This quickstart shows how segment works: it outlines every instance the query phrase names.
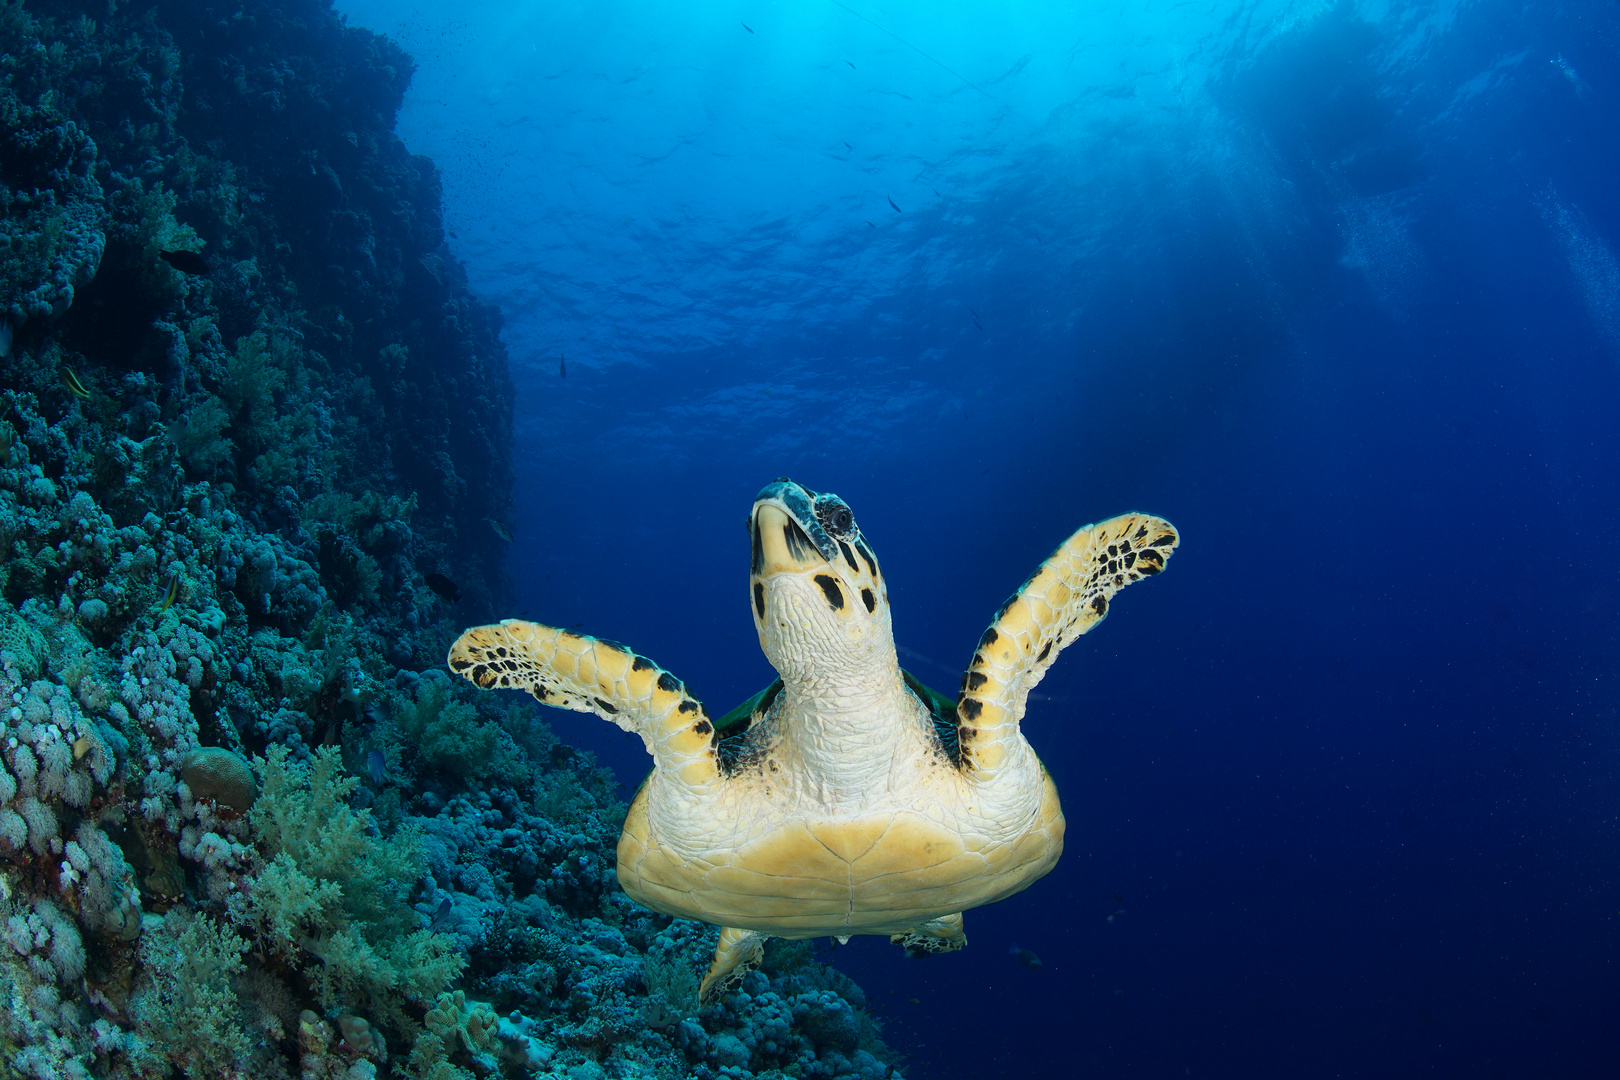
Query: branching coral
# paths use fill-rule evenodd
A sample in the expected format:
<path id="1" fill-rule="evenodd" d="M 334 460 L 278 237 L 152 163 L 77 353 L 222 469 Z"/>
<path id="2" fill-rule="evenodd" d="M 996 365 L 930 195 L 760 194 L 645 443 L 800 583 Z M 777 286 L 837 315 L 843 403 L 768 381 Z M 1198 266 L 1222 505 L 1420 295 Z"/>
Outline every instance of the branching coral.
<path id="1" fill-rule="evenodd" d="M 233 989 L 233 979 L 244 970 L 242 956 L 249 944 L 232 930 L 204 916 L 192 915 L 183 907 L 172 912 L 143 936 L 140 953 L 144 973 L 129 1006 L 136 1036 L 124 1045 L 139 1072 L 154 1058 L 178 1063 L 189 1080 L 248 1077 L 254 1041 L 245 1028 L 245 1017 Z"/>
<path id="2" fill-rule="evenodd" d="M 422 874 L 423 862 L 414 832 L 384 840 L 369 834 L 370 816 L 346 803 L 359 781 L 343 774 L 339 753 L 332 747 L 321 747 L 310 766 L 291 761 L 285 747 L 271 747 L 258 764 L 263 789 L 249 817 L 256 839 L 271 861 L 245 893 L 231 900 L 232 918 L 253 930 L 266 945 L 295 963 L 306 955 L 316 958 L 308 971 L 325 1009 L 358 1000 L 398 1016 L 405 1000 L 429 1000 L 460 973 L 464 963 L 448 937 L 420 928 L 405 901 L 408 888 Z"/>
<path id="3" fill-rule="evenodd" d="M 522 753 L 496 722 L 481 720 L 474 705 L 453 700 L 452 683 L 436 670 L 420 681 L 414 699 L 396 698 L 393 710 L 393 720 L 404 743 L 414 748 L 427 765 L 456 776 L 476 779 L 491 778 L 511 781 L 522 777 L 526 771 Z"/>

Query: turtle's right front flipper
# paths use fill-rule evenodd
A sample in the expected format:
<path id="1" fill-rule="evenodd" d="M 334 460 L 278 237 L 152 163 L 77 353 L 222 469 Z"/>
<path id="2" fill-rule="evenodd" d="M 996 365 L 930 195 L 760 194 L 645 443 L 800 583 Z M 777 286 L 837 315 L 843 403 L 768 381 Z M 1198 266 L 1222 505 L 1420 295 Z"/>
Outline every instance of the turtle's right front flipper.
<path id="1" fill-rule="evenodd" d="M 644 657 L 618 644 L 540 624 L 517 620 L 499 622 L 466 630 L 450 648 L 448 666 L 481 687 L 525 690 L 545 704 L 597 715 L 641 736 L 660 769 L 671 770 L 690 786 L 704 786 L 719 779 L 714 726 L 700 703 L 688 695 L 682 682 Z"/>

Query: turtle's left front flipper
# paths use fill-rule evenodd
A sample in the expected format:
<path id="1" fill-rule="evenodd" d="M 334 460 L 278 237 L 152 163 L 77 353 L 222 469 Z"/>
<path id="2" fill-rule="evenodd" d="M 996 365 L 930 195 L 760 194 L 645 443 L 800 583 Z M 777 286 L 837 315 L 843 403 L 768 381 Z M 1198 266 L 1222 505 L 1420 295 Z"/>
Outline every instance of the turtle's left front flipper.
<path id="1" fill-rule="evenodd" d="M 550 626 L 518 620 L 499 622 L 466 630 L 450 648 L 448 666 L 483 688 L 506 688 L 526 691 L 545 704 L 597 715 L 641 737 L 661 770 L 670 770 L 690 787 L 701 787 L 719 780 L 714 727 L 700 703 L 688 695 L 680 680 L 622 645 Z"/>
<path id="2" fill-rule="evenodd" d="M 1006 759 L 1006 753 L 1017 736 L 1029 692 L 1037 685 L 1061 649 L 1105 618 L 1113 595 L 1127 584 L 1161 572 L 1180 540 L 1176 530 L 1162 518 L 1133 513 L 1081 528 L 1059 547 L 1003 607 L 981 639 L 963 679 L 957 702 L 962 767 L 982 777 L 992 777 Z"/>

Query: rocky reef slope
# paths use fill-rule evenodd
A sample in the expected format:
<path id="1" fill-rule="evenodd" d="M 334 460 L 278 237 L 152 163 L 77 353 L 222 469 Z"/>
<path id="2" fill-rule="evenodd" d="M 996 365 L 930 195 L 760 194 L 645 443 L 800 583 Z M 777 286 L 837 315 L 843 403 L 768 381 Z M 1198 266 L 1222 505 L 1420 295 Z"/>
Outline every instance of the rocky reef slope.
<path id="1" fill-rule="evenodd" d="M 0 5 L 0 791 L 0 1077 L 73 1078 L 600 1076 L 896 1076 L 859 988 L 797 946 L 782 948 L 720 1004 L 699 1011 L 694 992 L 714 931 L 641 911 L 613 883 L 613 842 L 623 808 L 590 758 L 558 743 L 528 704 L 478 694 L 441 671 L 447 642 L 464 624 L 491 616 L 507 590 L 502 559 L 509 518 L 512 391 L 496 311 L 475 301 L 444 241 L 436 171 L 392 134 L 412 61 L 387 40 L 345 25 L 319 0 L 103 2 Z"/>

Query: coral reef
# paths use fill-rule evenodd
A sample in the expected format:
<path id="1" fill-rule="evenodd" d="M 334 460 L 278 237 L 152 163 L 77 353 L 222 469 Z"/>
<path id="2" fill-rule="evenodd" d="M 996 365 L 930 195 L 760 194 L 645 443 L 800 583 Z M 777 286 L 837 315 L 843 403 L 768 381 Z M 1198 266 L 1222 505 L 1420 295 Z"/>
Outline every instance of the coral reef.
<path id="1" fill-rule="evenodd" d="M 897 1076 L 858 987 L 798 946 L 777 944 L 739 991 L 700 1011 L 695 988 L 715 931 L 641 910 L 615 887 L 613 842 L 624 811 L 604 770 L 554 737 L 533 708 L 453 684 L 439 668 L 450 638 L 508 593 L 500 539 L 483 520 L 510 520 L 511 389 L 495 311 L 476 302 L 444 244 L 434 166 L 407 153 L 391 129 L 412 62 L 387 40 L 343 24 L 321 0 L 93 2 L 0 3 L 0 807 L 0 1077 L 208 1078 L 723 1077 Z"/>

